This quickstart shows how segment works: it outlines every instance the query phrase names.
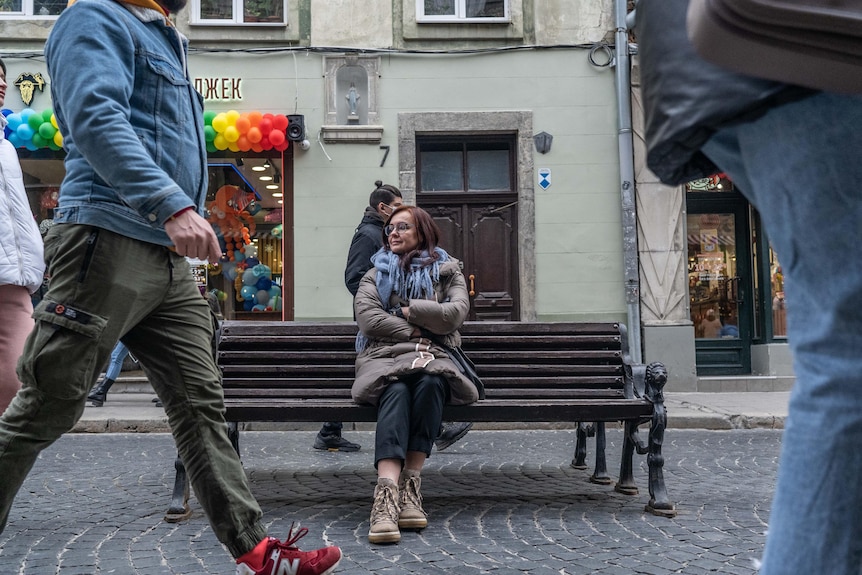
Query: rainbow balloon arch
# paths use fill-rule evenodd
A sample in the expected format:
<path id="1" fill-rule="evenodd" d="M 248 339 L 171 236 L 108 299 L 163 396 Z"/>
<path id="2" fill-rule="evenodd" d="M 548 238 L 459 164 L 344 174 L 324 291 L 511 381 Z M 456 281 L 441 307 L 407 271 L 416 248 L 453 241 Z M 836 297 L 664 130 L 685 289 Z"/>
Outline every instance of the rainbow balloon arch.
<path id="1" fill-rule="evenodd" d="M 289 123 L 288 117 L 283 114 L 262 113 L 258 111 L 242 113 L 235 110 L 225 112 L 204 111 L 204 128 L 203 128 L 207 151 L 256 152 L 275 150 L 280 152 L 286 150 L 290 144 L 287 134 Z M 8 122 L 5 131 L 5 138 L 17 148 L 25 148 L 32 151 L 42 149 L 61 150 L 63 143 L 63 136 L 60 131 L 52 109 L 44 109 L 41 113 L 29 108 L 16 112 L 3 108 L 2 113 Z"/>
<path id="2" fill-rule="evenodd" d="M 16 113 L 8 109 L 2 109 L 2 113 L 6 118 L 5 137 L 15 148 L 25 148 L 32 151 L 44 148 L 48 148 L 56 151 L 61 149 L 63 142 L 63 137 L 59 130 L 53 110 L 47 109 L 40 113 L 28 108 Z"/>

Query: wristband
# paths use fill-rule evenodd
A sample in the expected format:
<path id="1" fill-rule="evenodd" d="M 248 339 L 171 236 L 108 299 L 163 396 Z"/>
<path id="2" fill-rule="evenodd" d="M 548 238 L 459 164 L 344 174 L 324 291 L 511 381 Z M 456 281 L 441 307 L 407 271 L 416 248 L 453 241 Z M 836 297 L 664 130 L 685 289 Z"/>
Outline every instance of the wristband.
<path id="1" fill-rule="evenodd" d="M 193 208 L 191 205 L 180 210 L 168 218 L 168 221 L 172 221 L 174 220 L 180 215 L 185 212 L 189 210 L 192 210 Z"/>

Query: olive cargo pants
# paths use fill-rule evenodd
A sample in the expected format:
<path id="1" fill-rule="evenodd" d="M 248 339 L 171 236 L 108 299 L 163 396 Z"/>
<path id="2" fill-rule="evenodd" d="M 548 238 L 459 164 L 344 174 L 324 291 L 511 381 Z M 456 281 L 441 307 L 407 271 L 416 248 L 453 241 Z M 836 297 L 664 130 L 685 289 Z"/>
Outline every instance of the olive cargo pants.
<path id="1" fill-rule="evenodd" d="M 15 496 L 41 451 L 73 427 L 83 413 L 88 393 L 120 337 L 137 359 L 163 403 L 180 456 L 188 471 L 195 494 L 208 517 L 216 536 L 236 558 L 251 549 L 266 536 L 259 506 L 250 492 L 242 465 L 227 436 L 220 376 L 212 354 L 213 326 L 210 309 L 193 280 L 187 260 L 166 248 L 125 237 L 104 229 L 74 224 L 60 224 L 53 226 L 45 238 L 45 255 L 51 284 L 34 314 L 37 325 L 27 340 L 17 371 L 24 386 L 0 420 L 0 532 L 5 525 Z"/>

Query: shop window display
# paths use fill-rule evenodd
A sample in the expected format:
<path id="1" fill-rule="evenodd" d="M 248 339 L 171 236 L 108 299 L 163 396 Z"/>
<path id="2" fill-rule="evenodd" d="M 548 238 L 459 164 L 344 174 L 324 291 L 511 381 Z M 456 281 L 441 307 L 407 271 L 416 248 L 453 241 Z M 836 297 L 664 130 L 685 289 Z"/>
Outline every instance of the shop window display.
<path id="1" fill-rule="evenodd" d="M 244 174 L 250 183 L 256 183 L 261 192 L 261 199 L 241 191 L 238 185 L 242 180 L 224 176 L 224 168 L 210 167 L 211 195 L 207 200 L 208 213 L 210 207 L 231 205 L 230 217 L 224 225 L 240 235 L 231 236 L 234 259 L 207 266 L 207 291 L 218 297 L 225 316 L 231 319 L 281 319 L 282 299 L 282 267 L 281 182 L 273 189 L 267 189 L 265 184 L 271 182 L 280 162 L 280 157 L 261 157 L 241 159 L 233 158 L 218 159 L 216 163 L 232 165 Z M 60 154 L 47 150 L 31 151 L 20 151 L 25 185 L 31 209 L 44 237 L 53 223 L 53 210 L 57 205 L 60 184 L 65 172 Z M 34 293 L 34 304 L 38 303 L 44 290 Z M 259 175 L 270 180 L 261 182 L 254 177 Z M 216 195 L 221 188 L 226 188 L 216 201 Z M 252 172 L 253 167 L 263 168 L 262 172 Z M 237 247 L 236 238 L 242 244 Z"/>
<path id="2" fill-rule="evenodd" d="M 280 158 L 242 156 L 211 159 L 209 170 L 209 190 L 206 203 L 206 216 L 215 229 L 224 253 L 222 260 L 208 269 L 208 290 L 220 299 L 226 319 L 282 319 L 282 270 L 283 260 L 281 236 L 282 195 Z"/>
<path id="3" fill-rule="evenodd" d="M 773 333 L 775 337 L 786 337 L 787 333 L 786 328 L 786 310 L 784 292 L 784 279 L 782 269 L 775 252 L 770 248 L 769 252 L 770 258 L 771 291 L 772 299 L 772 315 Z"/>
<path id="4" fill-rule="evenodd" d="M 732 338 L 739 337 L 738 323 L 737 294 L 738 286 L 734 215 L 729 213 L 712 213 L 708 214 L 689 214 L 688 219 L 688 248 L 690 309 L 696 337 L 701 339 Z"/>

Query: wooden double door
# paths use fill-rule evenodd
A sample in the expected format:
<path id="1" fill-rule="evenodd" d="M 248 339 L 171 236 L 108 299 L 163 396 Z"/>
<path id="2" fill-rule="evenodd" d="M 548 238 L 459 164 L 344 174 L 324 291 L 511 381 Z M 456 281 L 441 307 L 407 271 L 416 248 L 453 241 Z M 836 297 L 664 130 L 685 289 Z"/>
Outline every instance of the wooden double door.
<path id="1" fill-rule="evenodd" d="M 469 321 L 520 321 L 518 236 L 517 143 L 516 134 L 479 134 L 467 135 L 428 135 L 417 138 L 417 205 L 429 212 L 442 231 L 441 247 L 462 262 L 471 302 Z"/>
<path id="2" fill-rule="evenodd" d="M 430 213 L 442 231 L 441 247 L 461 262 L 471 301 L 469 321 L 520 321 L 518 259 L 517 194 L 471 194 L 419 193 L 418 205 Z"/>

